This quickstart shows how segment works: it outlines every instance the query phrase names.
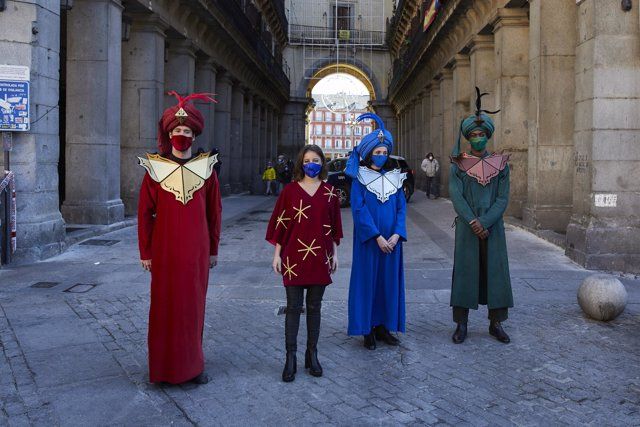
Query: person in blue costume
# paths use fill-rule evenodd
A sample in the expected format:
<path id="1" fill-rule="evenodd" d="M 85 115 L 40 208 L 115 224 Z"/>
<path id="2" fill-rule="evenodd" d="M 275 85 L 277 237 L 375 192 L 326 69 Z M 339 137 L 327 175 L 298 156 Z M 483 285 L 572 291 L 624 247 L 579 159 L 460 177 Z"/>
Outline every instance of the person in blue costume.
<path id="1" fill-rule="evenodd" d="M 495 113 L 481 109 L 481 99 L 482 95 L 477 87 L 476 113 L 462 120 L 457 144 L 452 151 L 449 186 L 450 198 L 457 215 L 455 222 L 455 244 L 451 299 L 453 319 L 457 326 L 451 340 L 457 344 L 463 343 L 467 335 L 468 309 L 477 309 L 479 305 L 488 305 L 489 333 L 504 344 L 511 340 L 500 324 L 508 319 L 508 309 L 513 306 L 503 215 L 509 201 L 509 176 L 508 155 L 487 152 L 486 146 L 495 129 L 493 122 L 486 113 Z M 460 141 L 462 135 L 471 143 L 469 152 L 460 152 Z"/>
<path id="2" fill-rule="evenodd" d="M 353 257 L 349 293 L 349 312 L 348 335 L 364 335 L 364 347 L 375 350 L 377 339 L 393 346 L 399 345 L 399 339 L 390 332 L 405 332 L 405 294 L 402 243 L 407 240 L 405 219 L 406 215 L 406 200 L 401 186 L 407 175 L 398 169 L 391 170 L 385 167 L 393 148 L 393 137 L 385 128 L 382 120 L 376 114 L 364 113 L 355 120 L 373 119 L 379 127 L 361 139 L 361 143 L 354 148 L 348 160 L 345 173 L 352 178 L 351 203 L 354 225 Z"/>

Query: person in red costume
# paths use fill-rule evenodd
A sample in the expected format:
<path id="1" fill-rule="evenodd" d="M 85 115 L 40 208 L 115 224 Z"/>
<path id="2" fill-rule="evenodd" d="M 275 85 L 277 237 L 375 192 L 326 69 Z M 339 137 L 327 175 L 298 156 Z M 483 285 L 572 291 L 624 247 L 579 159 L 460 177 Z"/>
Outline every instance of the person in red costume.
<path id="1" fill-rule="evenodd" d="M 205 371 L 202 344 L 206 297 L 210 269 L 216 265 L 221 224 L 221 202 L 218 179 L 214 169 L 218 156 L 201 151 L 193 155 L 191 145 L 204 127 L 203 115 L 189 102 L 195 99 L 216 102 L 207 94 L 193 94 L 183 98 L 174 92 L 168 92 L 178 98 L 178 104 L 165 110 L 159 123 L 158 136 L 159 154 L 147 154 L 146 158 L 138 158 L 140 165 L 146 169 L 140 192 L 138 210 L 138 232 L 141 263 L 144 269 L 151 272 L 151 302 L 149 316 L 148 349 L 149 357 L 149 378 L 152 383 L 165 382 L 175 384 L 191 381 L 201 385 L 209 381 Z"/>
<path id="2" fill-rule="evenodd" d="M 286 382 L 294 381 L 297 368 L 297 337 L 305 289 L 306 293 L 307 335 L 307 347 L 305 355 L 305 366 L 311 375 L 318 377 L 322 376 L 323 371 L 317 357 L 317 345 L 319 336 L 321 317 L 321 303 L 326 286 L 332 283 L 331 274 L 335 272 L 338 266 L 337 246 L 343 236 L 342 229 L 339 198 L 334 187 L 323 181 L 327 175 L 325 156 L 318 145 L 306 145 L 299 153 L 293 169 L 294 184 L 285 186 L 278 199 L 269 223 L 265 239 L 275 246 L 272 265 L 274 272 L 282 276 L 286 292 L 287 302 L 285 321 L 285 334 L 286 360 L 281 379 Z"/>

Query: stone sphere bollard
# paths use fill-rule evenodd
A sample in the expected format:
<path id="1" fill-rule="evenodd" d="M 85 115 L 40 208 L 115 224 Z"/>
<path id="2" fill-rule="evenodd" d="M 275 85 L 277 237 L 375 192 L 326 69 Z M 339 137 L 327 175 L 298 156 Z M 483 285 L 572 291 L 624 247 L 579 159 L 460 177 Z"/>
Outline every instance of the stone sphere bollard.
<path id="1" fill-rule="evenodd" d="M 624 311 L 628 298 L 627 292 L 623 284 L 616 278 L 609 275 L 601 274 L 595 274 L 586 278 L 579 287 L 577 296 L 579 305 L 584 312 L 590 317 L 597 320 L 606 321 L 613 320 Z"/>

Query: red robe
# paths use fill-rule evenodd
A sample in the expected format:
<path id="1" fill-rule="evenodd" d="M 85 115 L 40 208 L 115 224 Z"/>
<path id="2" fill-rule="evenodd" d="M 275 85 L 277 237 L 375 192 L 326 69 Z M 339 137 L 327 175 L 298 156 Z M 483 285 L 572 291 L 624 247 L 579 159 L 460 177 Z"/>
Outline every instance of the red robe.
<path id="1" fill-rule="evenodd" d="M 298 183 L 294 182 L 284 187 L 278 199 L 268 226 L 266 240 L 273 244 L 279 244 L 283 247 L 281 251 L 283 282 L 285 286 L 327 285 L 332 283 L 330 275 L 331 260 L 333 256 L 333 241 L 338 245 L 343 235 L 339 199 L 333 186 L 323 182 L 312 197 Z"/>
<path id="2" fill-rule="evenodd" d="M 210 256 L 217 256 L 221 224 L 221 201 L 217 176 L 214 171 L 201 188 L 196 191 L 186 205 L 176 199 L 175 195 L 165 190 L 146 173 L 140 191 L 138 213 L 138 232 L 141 260 L 152 259 L 151 280 L 151 303 L 149 317 L 148 345 L 150 382 L 182 383 L 197 376 L 204 371 L 204 358 L 202 348 L 206 296 L 208 284 Z"/>

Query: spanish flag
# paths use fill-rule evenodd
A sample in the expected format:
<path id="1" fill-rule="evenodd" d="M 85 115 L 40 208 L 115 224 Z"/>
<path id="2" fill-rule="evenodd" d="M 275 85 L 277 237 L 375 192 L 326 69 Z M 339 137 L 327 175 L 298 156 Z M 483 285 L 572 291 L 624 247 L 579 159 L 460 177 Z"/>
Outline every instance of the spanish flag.
<path id="1" fill-rule="evenodd" d="M 433 22 L 439 9 L 441 5 L 441 0 L 431 0 L 430 4 L 425 10 L 424 14 L 423 27 L 423 31 L 426 31 Z"/>

